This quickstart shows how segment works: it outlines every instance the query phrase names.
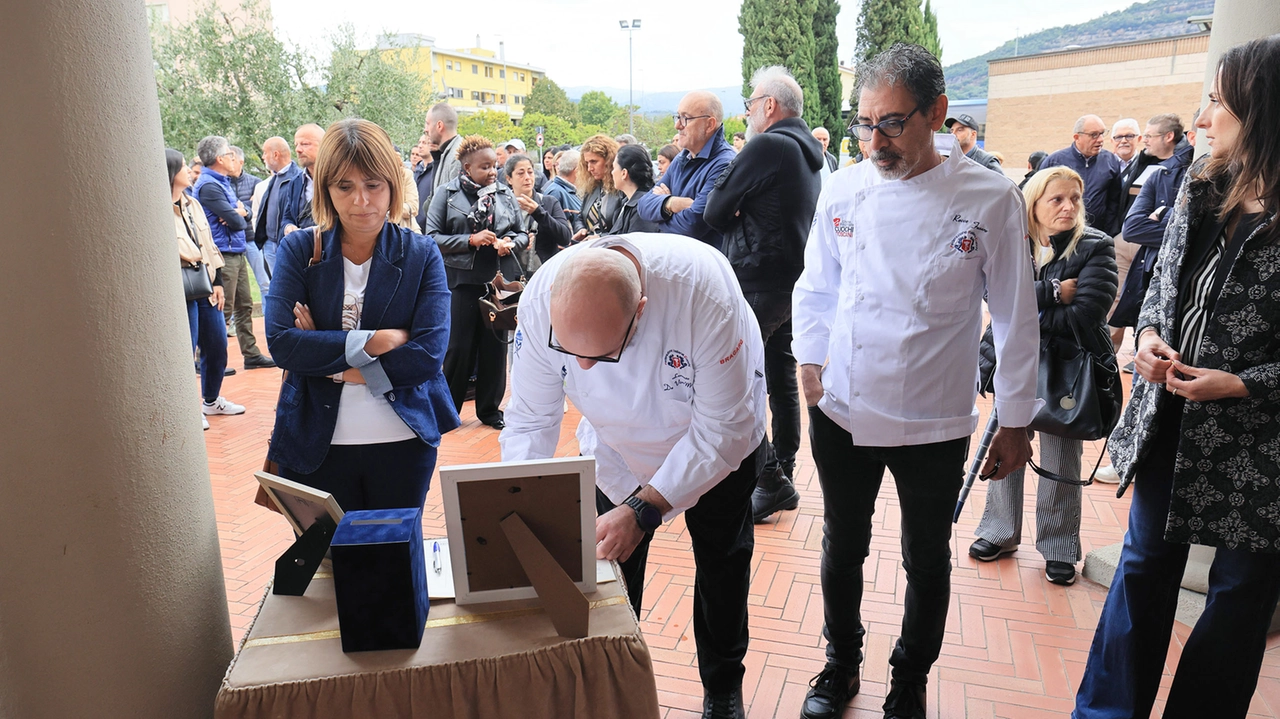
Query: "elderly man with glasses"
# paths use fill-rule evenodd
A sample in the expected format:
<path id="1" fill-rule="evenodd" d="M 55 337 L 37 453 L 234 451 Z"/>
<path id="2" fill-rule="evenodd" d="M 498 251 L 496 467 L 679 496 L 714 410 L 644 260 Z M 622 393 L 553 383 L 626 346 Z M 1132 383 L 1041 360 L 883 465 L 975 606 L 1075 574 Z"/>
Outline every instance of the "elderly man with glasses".
<path id="1" fill-rule="evenodd" d="M 708 197 L 717 179 L 737 155 L 723 134 L 723 106 L 718 97 L 707 91 L 695 91 L 687 94 L 680 102 L 674 118 L 677 131 L 677 145 L 683 149 L 671 163 L 659 184 L 651 192 L 638 200 L 637 209 L 641 218 L 658 224 L 661 232 L 685 235 L 702 241 L 719 249 L 722 242 L 722 234 L 706 223 L 703 216 Z"/>
<path id="2" fill-rule="evenodd" d="M 766 457 L 764 351 L 760 330 L 727 259 L 715 249 L 681 237 L 641 234 L 602 237 L 561 251 L 541 267 L 522 294 L 520 324 L 513 341 L 512 391 L 500 439 L 503 461 L 549 458 L 556 452 L 567 397 L 582 414 L 577 433 L 580 453 L 596 457 L 597 558 L 619 561 L 635 614 L 640 618 L 648 544 L 661 524 L 682 514 L 692 543 L 695 565 L 693 628 L 704 695 L 703 718 L 744 718 L 741 686 L 748 638 L 747 605 L 754 539 L 750 497 Z"/>
<path id="3" fill-rule="evenodd" d="M 1051 154 L 1039 165 L 1041 170 L 1056 166 L 1066 166 L 1079 173 L 1085 182 L 1084 200 L 1088 225 L 1114 237 L 1120 231 L 1124 216 L 1121 200 L 1122 162 L 1117 156 L 1103 147 L 1107 132 L 1104 122 L 1096 115 L 1086 115 L 1079 118 L 1073 127 L 1073 144 Z"/>
<path id="4" fill-rule="evenodd" d="M 918 45 L 897 44 L 858 68 L 859 102 L 850 132 L 866 145 L 867 159 L 835 174 L 819 198 L 805 251 L 805 268 L 793 291 L 793 347 L 809 412 L 811 448 L 823 494 L 824 514 L 821 567 L 827 664 L 813 681 L 800 714 L 806 719 L 837 719 L 857 692 L 866 631 L 860 611 L 876 501 L 886 468 L 893 474 L 899 505 L 905 586 L 901 635 L 888 661 L 893 669 L 884 708 L 886 719 L 925 719 L 926 680 L 943 642 L 949 603 L 952 518 L 963 479 L 968 442 L 977 424 L 976 383 L 985 291 L 997 349 L 996 404 L 999 422 L 983 472 L 999 480 L 1026 462 L 1031 450 L 1025 427 L 1035 415 L 1039 335 L 1037 308 L 1026 241 L 1026 209 L 1015 185 L 953 150 L 945 160 L 934 148 L 935 133 L 948 115 L 943 72 L 937 58 Z"/>

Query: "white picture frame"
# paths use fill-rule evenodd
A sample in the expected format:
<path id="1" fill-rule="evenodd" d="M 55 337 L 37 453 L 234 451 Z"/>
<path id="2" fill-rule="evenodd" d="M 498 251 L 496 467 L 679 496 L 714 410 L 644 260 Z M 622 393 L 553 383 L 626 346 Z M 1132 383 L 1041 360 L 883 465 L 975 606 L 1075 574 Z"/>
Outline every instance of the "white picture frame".
<path id="1" fill-rule="evenodd" d="M 338 504 L 332 494 L 264 471 L 259 471 L 254 475 L 272 502 L 286 519 L 296 534 L 300 535 L 308 529 L 322 511 L 330 517 L 336 526 L 343 518 L 344 512 Z"/>
<path id="2" fill-rule="evenodd" d="M 525 485 L 535 490 L 537 478 L 576 475 L 577 487 L 574 505 L 554 508 L 556 515 L 562 518 L 560 528 L 569 528 L 569 518 L 576 518 L 580 555 L 575 561 L 574 571 L 566 570 L 575 584 L 584 594 L 596 591 L 597 575 L 595 548 L 595 457 L 575 457 L 443 467 L 439 469 L 456 602 L 460 605 L 534 598 L 538 596 L 532 585 L 501 588 L 473 588 L 468 569 L 467 535 L 462 494 L 474 493 L 467 485 L 474 483 L 510 484 L 510 480 L 525 480 Z M 508 514 L 512 511 L 488 501 L 482 509 L 493 516 Z M 569 538 L 538 536 L 547 545 L 559 544 L 562 548 Z M 530 528 L 537 534 L 541 529 L 531 521 Z"/>

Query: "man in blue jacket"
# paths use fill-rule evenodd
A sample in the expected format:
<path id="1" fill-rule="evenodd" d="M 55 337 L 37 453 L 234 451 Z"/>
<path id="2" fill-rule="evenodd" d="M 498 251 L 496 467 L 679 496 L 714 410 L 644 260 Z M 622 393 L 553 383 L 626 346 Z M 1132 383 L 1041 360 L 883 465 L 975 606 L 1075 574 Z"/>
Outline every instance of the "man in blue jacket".
<path id="1" fill-rule="evenodd" d="M 1182 134 L 1180 124 L 1176 130 L 1160 123 L 1165 116 L 1157 116 L 1148 124 L 1143 137 L 1147 152 L 1160 161 L 1151 166 L 1138 194 L 1123 221 L 1123 239 L 1140 246 L 1124 282 L 1117 305 L 1108 322 L 1113 328 L 1136 326 L 1139 311 L 1147 291 L 1168 221 L 1186 170 L 1190 163 L 1195 149 Z"/>
<path id="2" fill-rule="evenodd" d="M 325 133 L 324 129 L 315 124 L 305 124 L 295 132 L 294 148 L 297 155 L 297 163 L 303 171 L 291 178 L 284 181 L 280 190 L 280 196 L 283 200 L 281 208 L 280 225 L 281 229 L 279 235 L 281 239 L 296 230 L 311 227 L 315 224 L 311 214 L 311 204 L 314 193 L 312 178 L 313 168 L 318 155 L 319 147 Z"/>
<path id="3" fill-rule="evenodd" d="M 281 206 L 283 202 L 281 190 L 285 182 L 294 178 L 303 171 L 292 160 L 292 153 L 286 140 L 282 137 L 274 136 L 265 140 L 262 149 L 264 162 L 272 174 L 267 187 L 260 200 L 261 206 L 254 209 L 254 215 L 257 219 L 255 231 L 256 237 L 264 243 L 262 248 L 264 267 L 269 277 L 274 268 L 277 249 L 282 238 L 280 231 Z"/>
<path id="4" fill-rule="evenodd" d="M 1082 176 L 1085 185 L 1084 196 L 1088 225 L 1114 236 L 1120 231 L 1124 215 L 1120 207 L 1121 163 L 1117 156 L 1103 148 L 1103 141 L 1107 133 L 1106 127 L 1101 118 L 1095 115 L 1085 115 L 1078 119 L 1073 129 L 1073 144 L 1048 156 L 1040 165 L 1041 170 L 1056 166 L 1070 167 Z"/>
<path id="5" fill-rule="evenodd" d="M 229 177 L 235 166 L 235 155 L 225 137 L 208 135 L 197 144 L 197 154 L 205 167 L 194 187 L 195 194 L 207 217 L 214 242 L 222 254 L 225 262 L 222 272 L 224 290 L 227 301 L 224 312 L 229 321 L 234 311 L 236 337 L 243 357 L 245 369 L 274 367 L 276 363 L 263 355 L 257 346 L 252 327 L 253 306 L 246 255 L 245 227 L 248 211 L 236 196 Z"/>
<path id="6" fill-rule="evenodd" d="M 638 213 L 643 219 L 658 223 L 661 232 L 687 235 L 720 249 L 722 242 L 722 234 L 706 223 L 703 217 L 708 197 L 717 179 L 737 154 L 725 138 L 723 127 L 723 107 L 718 97 L 707 91 L 694 91 L 686 95 L 678 105 L 675 124 L 682 151 L 672 162 L 659 185 L 637 201 Z"/>

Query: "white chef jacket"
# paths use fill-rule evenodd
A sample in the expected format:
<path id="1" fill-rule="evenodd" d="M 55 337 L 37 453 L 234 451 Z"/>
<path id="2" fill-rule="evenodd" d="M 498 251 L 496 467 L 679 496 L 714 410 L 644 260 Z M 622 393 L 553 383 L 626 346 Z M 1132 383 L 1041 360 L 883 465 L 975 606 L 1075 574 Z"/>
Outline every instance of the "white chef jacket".
<path id="1" fill-rule="evenodd" d="M 885 181 L 870 161 L 839 170 L 821 194 L 805 252 L 805 268 L 793 292 L 793 352 L 799 363 L 825 365 L 822 377 L 824 395 L 818 406 L 862 446 L 907 446 L 951 440 L 973 434 L 979 418 L 975 405 L 984 290 L 987 296 L 998 363 L 994 378 L 997 412 L 1002 426 L 1026 427 L 1041 404 L 1036 398 L 1039 328 L 1031 260 L 1027 250 L 1026 209 L 1021 193 L 1010 180 L 953 151 L 939 166 L 908 180 Z"/>
<path id="2" fill-rule="evenodd" d="M 626 248 L 640 262 L 643 293 L 648 299 L 633 338 L 616 363 L 599 363 L 584 371 L 574 357 L 549 348 L 551 284 L 563 261 L 579 248 L 564 250 L 542 266 L 521 295 L 519 328 L 514 335 L 511 394 L 500 439 L 503 461 L 552 458 L 558 442 L 566 395 L 584 416 L 577 431 L 581 454 L 596 456 L 597 485 L 617 505 L 643 485 L 652 485 L 673 507 L 666 520 L 696 504 L 699 498 L 741 464 L 764 439 L 766 412 L 763 348 L 759 326 L 725 257 L 709 245 L 680 235 L 635 233 L 601 238 L 583 245 Z"/>

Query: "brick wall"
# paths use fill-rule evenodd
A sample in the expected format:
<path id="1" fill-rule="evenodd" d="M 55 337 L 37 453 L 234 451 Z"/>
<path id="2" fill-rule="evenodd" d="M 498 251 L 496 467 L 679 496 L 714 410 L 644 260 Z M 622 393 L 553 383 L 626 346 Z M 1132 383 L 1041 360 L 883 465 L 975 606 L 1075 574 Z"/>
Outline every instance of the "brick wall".
<path id="1" fill-rule="evenodd" d="M 1037 150 L 1051 152 L 1070 145 L 1074 122 L 1083 114 L 1098 114 L 1110 129 L 1116 120 L 1133 116 L 1143 128 L 1151 116 L 1167 112 L 1177 113 L 1187 126 L 1200 101 L 1207 58 L 1207 34 L 1170 39 L 1001 60 L 990 63 L 990 71 L 985 147 L 1005 154 L 1005 172 L 1014 178 L 1023 176 L 1030 153 Z M 1104 147 L 1112 150 L 1110 139 Z"/>

